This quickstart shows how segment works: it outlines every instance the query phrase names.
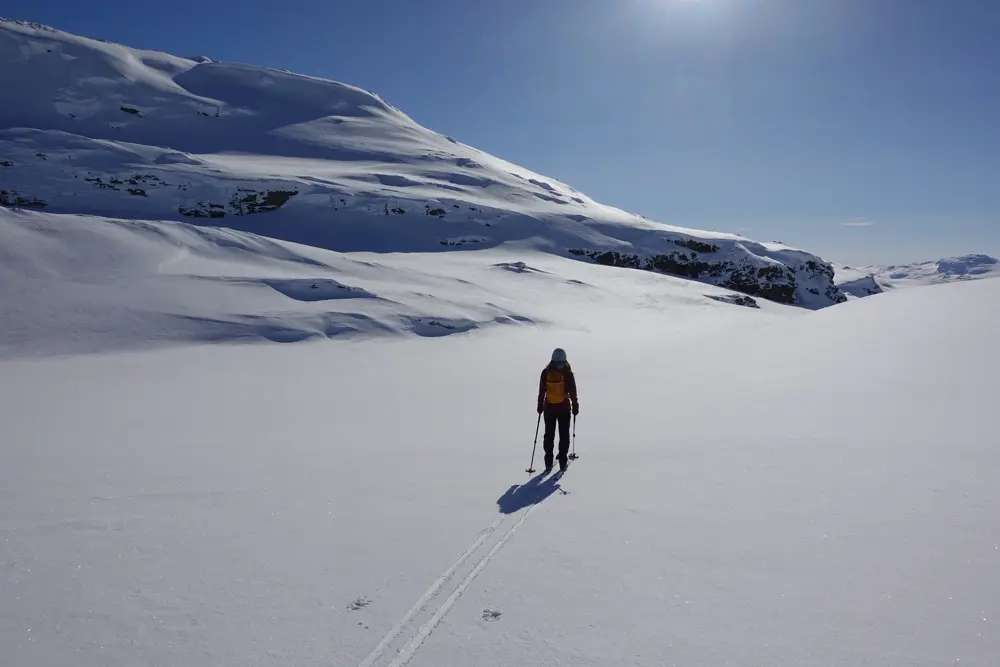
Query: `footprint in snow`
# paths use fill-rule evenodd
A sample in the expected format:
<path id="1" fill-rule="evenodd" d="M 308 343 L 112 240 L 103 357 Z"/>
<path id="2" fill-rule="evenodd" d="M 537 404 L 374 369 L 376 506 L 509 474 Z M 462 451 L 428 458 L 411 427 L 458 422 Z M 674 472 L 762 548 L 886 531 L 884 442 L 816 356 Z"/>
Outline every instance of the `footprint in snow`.
<path id="1" fill-rule="evenodd" d="M 353 611 L 358 611 L 368 606 L 371 602 L 370 600 L 364 597 L 359 597 L 350 603 L 347 607 L 348 610 Z"/>
<path id="2" fill-rule="evenodd" d="M 482 619 L 486 621 L 491 622 L 498 621 L 503 613 L 498 610 L 494 610 L 484 609 L 482 613 Z"/>

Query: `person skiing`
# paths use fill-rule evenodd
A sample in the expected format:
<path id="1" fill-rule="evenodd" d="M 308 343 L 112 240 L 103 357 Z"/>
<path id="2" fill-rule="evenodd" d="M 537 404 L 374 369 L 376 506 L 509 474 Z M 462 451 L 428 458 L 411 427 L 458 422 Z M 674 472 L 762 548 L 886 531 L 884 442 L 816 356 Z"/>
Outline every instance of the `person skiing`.
<path id="1" fill-rule="evenodd" d="M 543 442 L 545 469 L 546 473 L 551 472 L 553 465 L 553 453 L 556 427 L 558 426 L 559 438 L 558 460 L 561 472 L 567 469 L 567 458 L 570 441 L 570 415 L 579 415 L 579 404 L 575 376 L 567 360 L 566 352 L 560 348 L 553 350 L 550 363 L 543 369 L 540 377 L 537 410 L 538 414 L 544 415 L 545 428 Z"/>

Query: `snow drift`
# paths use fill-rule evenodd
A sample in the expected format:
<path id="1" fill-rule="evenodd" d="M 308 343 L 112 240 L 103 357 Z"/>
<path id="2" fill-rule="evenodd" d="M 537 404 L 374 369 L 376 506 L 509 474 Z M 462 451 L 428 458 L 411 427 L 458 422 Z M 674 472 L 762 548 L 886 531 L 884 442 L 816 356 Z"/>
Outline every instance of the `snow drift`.
<path id="1" fill-rule="evenodd" d="M 62 213 L 151 220 L 187 220 L 203 225 L 217 225 L 337 251 L 416 252 L 483 249 L 513 243 L 588 262 L 667 273 L 706 282 L 778 302 L 820 308 L 846 300 L 834 283 L 831 264 L 807 252 L 739 237 L 660 224 L 596 202 L 566 184 L 519 167 L 420 126 L 377 95 L 352 86 L 271 69 L 204 59 L 192 60 L 80 37 L 35 24 L 0 21 L 0 88 L 12 103 L 0 106 L 0 205 Z"/>
<path id="2" fill-rule="evenodd" d="M 746 321 L 750 310 L 723 304 L 755 300 L 719 288 L 665 276 L 607 269 L 525 249 L 504 248 L 468 253 L 345 254 L 271 239 L 229 229 L 196 226 L 181 222 L 137 221 L 0 209 L 0 357 L 90 353 L 192 343 L 269 341 L 286 342 L 343 337 L 445 336 L 498 327 L 593 327 L 607 316 L 626 321 L 673 311 L 692 324 L 721 309 L 735 322 Z M 784 313 L 801 309 L 760 301 L 765 313 Z M 644 325 L 667 330 L 677 323 L 648 319 Z"/>

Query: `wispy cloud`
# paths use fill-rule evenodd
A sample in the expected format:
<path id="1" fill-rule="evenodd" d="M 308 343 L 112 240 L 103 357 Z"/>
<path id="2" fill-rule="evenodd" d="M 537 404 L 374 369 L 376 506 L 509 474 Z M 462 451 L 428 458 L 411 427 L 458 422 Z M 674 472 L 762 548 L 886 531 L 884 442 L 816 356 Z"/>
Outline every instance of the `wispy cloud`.
<path id="1" fill-rule="evenodd" d="M 871 221 L 861 218 L 856 218 L 842 223 L 843 226 L 850 227 L 872 227 L 875 223 Z"/>

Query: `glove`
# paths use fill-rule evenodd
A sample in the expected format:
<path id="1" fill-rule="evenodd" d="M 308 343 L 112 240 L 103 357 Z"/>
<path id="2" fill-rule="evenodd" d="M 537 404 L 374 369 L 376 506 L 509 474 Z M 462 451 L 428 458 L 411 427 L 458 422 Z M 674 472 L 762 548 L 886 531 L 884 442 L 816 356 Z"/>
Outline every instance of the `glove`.
<path id="1" fill-rule="evenodd" d="M 572 412 L 573 416 L 578 416 L 579 412 L 579 406 L 577 405 L 578 406 L 574 406 Z"/>
<path id="2" fill-rule="evenodd" d="M 543 408 L 542 404 L 538 404 L 537 409 L 537 414 L 541 415 L 543 412 L 544 411 Z"/>

